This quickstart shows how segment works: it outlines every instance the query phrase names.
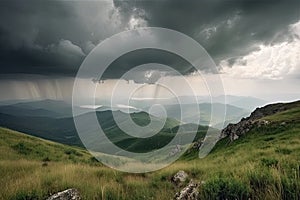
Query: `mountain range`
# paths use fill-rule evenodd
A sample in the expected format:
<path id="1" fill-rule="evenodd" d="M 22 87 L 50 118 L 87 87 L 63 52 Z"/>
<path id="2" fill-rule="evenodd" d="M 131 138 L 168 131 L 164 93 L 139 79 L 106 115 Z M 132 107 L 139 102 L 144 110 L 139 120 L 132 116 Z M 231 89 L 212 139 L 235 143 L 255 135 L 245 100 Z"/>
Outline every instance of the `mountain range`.
<path id="1" fill-rule="evenodd" d="M 220 103 L 210 104 L 205 102 L 198 105 L 185 103 L 181 105 L 175 104 L 163 105 L 167 112 L 167 116 L 166 123 L 162 129 L 158 131 L 160 133 L 152 137 L 137 139 L 125 133 L 116 123 L 113 117 L 118 117 L 124 124 L 128 124 L 125 120 L 131 119 L 139 125 L 145 126 L 150 122 L 149 107 L 134 109 L 132 107 L 129 113 L 125 112 L 123 106 L 116 106 L 114 107 L 104 106 L 93 108 L 81 106 L 76 107 L 82 114 L 74 117 L 79 119 L 84 118 L 90 115 L 95 111 L 99 122 L 103 130 L 114 143 L 123 149 L 135 151 L 146 151 L 163 146 L 171 140 L 178 129 L 179 125 L 185 124 L 185 128 L 196 126 L 198 127 L 198 133 L 196 138 L 204 137 L 203 133 L 207 130 L 208 126 L 216 126 L 223 127 L 230 123 L 236 122 L 243 117 L 248 115 L 250 111 L 230 105 L 225 105 Z M 8 101 L 0 103 L 0 126 L 9 128 L 46 139 L 69 145 L 83 146 L 76 130 L 72 113 L 72 106 L 64 101 L 50 100 L 41 100 L 39 101 Z M 225 106 L 226 112 L 225 125 L 217 125 L 223 121 L 222 114 L 216 115 L 213 124 L 210 123 L 211 113 L 212 106 L 217 113 L 222 111 Z M 162 121 L 163 117 L 160 112 L 151 112 L 152 119 L 157 122 Z M 149 143 L 149 147 L 140 146 L 143 140 Z M 195 106 L 199 107 L 199 111 L 194 110 Z M 197 121 L 200 115 L 200 124 Z"/>
<path id="2" fill-rule="evenodd" d="M 5 127 L 24 132 L 24 133 L 65 144 L 79 146 L 83 146 L 75 127 L 74 120 L 72 116 L 70 105 L 60 101 L 45 100 L 47 101 L 19 103 L 0 107 L 0 126 Z M 150 123 L 150 116 L 147 112 L 125 113 L 121 111 L 116 111 L 106 110 L 104 111 L 96 111 L 96 115 L 101 127 L 109 139 L 118 146 L 124 149 L 138 152 L 143 151 L 149 151 L 165 145 L 173 138 L 181 123 L 177 120 L 170 118 L 165 119 L 166 121 L 164 125 L 155 136 L 148 138 L 135 138 L 125 133 L 115 122 L 114 117 L 117 117 L 120 122 L 125 125 L 130 124 L 128 120 L 132 119 L 137 124 L 141 126 L 145 126 Z M 185 124 L 184 126 L 187 130 L 189 126 L 198 126 L 193 130 L 198 130 L 197 139 L 204 136 L 208 127 L 204 126 L 189 124 Z M 94 113 L 90 112 L 85 112 L 84 114 L 74 117 L 79 120 L 90 117 Z M 152 116 L 152 123 L 158 123 L 163 119 Z M 140 145 L 145 143 L 149 146 Z M 183 138 L 188 131 L 182 135 Z M 96 144 L 99 145 L 106 145 L 104 144 Z M 143 134 L 142 132 L 136 134 Z"/>

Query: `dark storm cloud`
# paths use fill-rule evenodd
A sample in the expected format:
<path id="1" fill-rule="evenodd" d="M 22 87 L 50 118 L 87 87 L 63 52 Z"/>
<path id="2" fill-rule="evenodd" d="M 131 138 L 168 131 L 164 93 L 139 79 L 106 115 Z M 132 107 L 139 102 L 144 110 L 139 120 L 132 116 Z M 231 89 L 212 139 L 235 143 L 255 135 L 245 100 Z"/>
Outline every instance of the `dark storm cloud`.
<path id="1" fill-rule="evenodd" d="M 278 37 L 279 32 L 284 35 L 288 25 L 294 23 L 299 20 L 300 1 L 296 0 L 217 0 L 195 1 L 179 1 L 175 0 L 161 1 L 114 1 L 113 4 L 107 1 L 23 1 L 0 1 L 0 73 L 20 73 L 39 74 L 74 75 L 84 58 L 92 48 L 102 40 L 114 34 L 130 28 L 130 22 L 132 18 L 143 20 L 150 26 L 164 27 L 180 31 L 190 36 L 203 45 L 217 63 L 223 59 L 229 59 L 234 63 L 235 58 L 248 53 L 255 48 L 252 44 L 265 43 L 273 43 L 285 37 Z M 121 70 L 131 64 L 132 57 L 123 58 L 114 64 L 120 65 Z M 113 78 L 116 73 L 112 70 L 106 77 Z M 139 56 L 139 64 L 142 57 L 147 61 L 146 56 Z M 118 66 L 113 68 L 118 71 Z M 158 57 L 154 53 L 152 56 Z"/>
<path id="2" fill-rule="evenodd" d="M 155 1 L 155 4 L 151 1 L 115 1 L 115 5 L 121 8 L 124 13 L 129 12 L 131 7 L 136 7 L 145 10 L 149 26 L 165 27 L 180 31 L 192 37 L 202 44 L 217 62 L 224 58 L 235 57 L 246 54 L 253 50 L 252 44 L 257 43 L 262 43 L 267 44 L 275 41 L 280 38 L 273 38 L 280 32 L 285 35 L 284 31 L 291 24 L 300 20 L 300 1 L 296 0 L 207 0 L 195 1 L 189 0 L 185 1 L 175 0 L 168 0 L 166 1 Z"/>
<path id="3" fill-rule="evenodd" d="M 109 66 L 104 73 L 102 77 L 109 78 L 120 77 L 127 72 L 133 67 L 138 66 L 149 63 L 158 63 L 164 65 L 169 66 L 178 72 L 177 74 L 188 74 L 194 72 L 194 67 L 187 61 L 183 58 L 175 54 L 166 51 L 154 49 L 143 49 L 139 50 L 135 50 L 121 56 L 109 65 Z M 153 64 L 146 70 L 153 70 L 160 71 L 160 67 Z M 142 77 L 136 77 L 140 79 L 143 78 L 143 70 L 140 75 Z M 166 75 L 172 75 L 171 72 L 166 72 Z M 134 76 L 131 78 L 135 80 Z M 140 76 L 135 74 L 134 75 Z"/>
<path id="4" fill-rule="evenodd" d="M 1 1 L 0 4 L 0 64 L 1 66 L 0 73 L 22 73 L 45 74 L 51 74 L 74 75 L 88 52 L 100 41 L 113 34 L 119 32 L 124 29 L 123 25 L 115 26 L 114 24 L 116 18 L 112 4 L 108 2 L 93 2 L 87 3 L 81 2 L 59 1 Z"/>

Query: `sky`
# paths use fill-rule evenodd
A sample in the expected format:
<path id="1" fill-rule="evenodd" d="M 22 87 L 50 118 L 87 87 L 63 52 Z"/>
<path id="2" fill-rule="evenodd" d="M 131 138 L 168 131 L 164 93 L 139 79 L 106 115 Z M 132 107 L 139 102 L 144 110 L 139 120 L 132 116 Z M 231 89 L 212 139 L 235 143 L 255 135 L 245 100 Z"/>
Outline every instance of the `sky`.
<path id="1" fill-rule="evenodd" d="M 138 65 L 149 63 L 160 63 L 173 66 L 182 74 L 189 83 L 196 95 L 208 95 L 207 81 L 213 83 L 216 78 L 222 80 L 225 95 L 252 96 L 272 101 L 300 99 L 300 0 L 219 0 L 181 1 L 177 0 L 149 1 L 112 1 L 108 0 L 96 1 L 41 1 L 1 0 L 0 5 L 0 87 L 1 91 L 0 100 L 19 99 L 62 99 L 71 102 L 74 79 L 82 63 L 93 49 L 102 42 L 114 35 L 126 31 L 133 30 L 143 27 L 160 27 L 174 30 L 187 35 L 202 45 L 215 63 L 216 70 L 205 67 L 198 73 L 194 73 L 186 61 L 170 53 L 152 49 L 131 52 L 122 56 L 112 63 L 104 77 L 105 81 L 97 86 L 97 98 L 109 98 L 116 83 L 119 83 L 118 98 L 125 96 L 132 91 L 137 91 L 134 98 L 165 98 L 167 92 L 156 93 L 153 84 L 159 79 L 160 83 L 170 84 L 177 89 L 177 95 L 192 95 L 183 85 L 182 79 L 174 75 L 168 75 L 145 68 L 133 76 L 131 81 L 119 81 L 122 74 Z M 80 77 L 83 92 L 87 90 L 87 86 L 93 77 Z"/>

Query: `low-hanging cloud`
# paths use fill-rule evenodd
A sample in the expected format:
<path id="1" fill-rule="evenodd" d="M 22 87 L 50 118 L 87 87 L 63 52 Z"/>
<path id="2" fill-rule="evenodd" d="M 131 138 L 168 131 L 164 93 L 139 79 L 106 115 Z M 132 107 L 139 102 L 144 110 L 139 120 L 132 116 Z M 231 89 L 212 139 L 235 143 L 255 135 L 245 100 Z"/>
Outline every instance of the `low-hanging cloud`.
<path id="1" fill-rule="evenodd" d="M 62 39 L 63 40 L 60 40 L 58 44 L 52 44 L 47 48 L 52 52 L 62 54 L 64 54 L 72 56 L 85 56 L 85 54 L 80 47 L 72 43 L 71 41 Z"/>

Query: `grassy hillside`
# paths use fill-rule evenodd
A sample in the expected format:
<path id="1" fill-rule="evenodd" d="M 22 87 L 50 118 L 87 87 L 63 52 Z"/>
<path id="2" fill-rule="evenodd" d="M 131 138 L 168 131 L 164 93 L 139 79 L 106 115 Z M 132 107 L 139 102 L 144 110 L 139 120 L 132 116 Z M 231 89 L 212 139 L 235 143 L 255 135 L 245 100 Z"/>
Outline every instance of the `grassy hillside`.
<path id="1" fill-rule="evenodd" d="M 170 182 L 171 177 L 179 170 L 184 170 L 189 174 L 189 178 L 201 182 L 199 189 L 201 199 L 287 199 L 300 199 L 300 107 L 294 107 L 288 110 L 265 118 L 271 122 L 268 126 L 256 128 L 234 142 L 229 143 L 229 139 L 225 138 L 218 142 L 213 151 L 203 159 L 189 159 L 196 156 L 198 152 L 192 151 L 170 166 L 156 172 L 143 174 L 131 174 L 119 172 L 106 167 L 94 161 L 89 154 L 82 149 L 67 146 L 27 136 L 20 133 L 5 129 L 0 129 L 0 186 L 0 199 L 42 199 L 50 194 L 67 188 L 74 187 L 79 189 L 84 199 L 172 199 L 174 194 L 185 186 L 176 187 Z"/>
<path id="2" fill-rule="evenodd" d="M 87 163 L 91 163 L 93 160 L 89 153 L 85 150 L 81 148 L 77 147 L 69 146 L 42 139 L 27 135 L 14 131 L 4 128 L 0 128 L 0 156 L 1 160 L 17 160 L 25 158 L 29 160 L 36 160 L 48 162 L 49 161 L 53 161 L 57 162 L 60 161 L 73 163 L 74 162 Z"/>

